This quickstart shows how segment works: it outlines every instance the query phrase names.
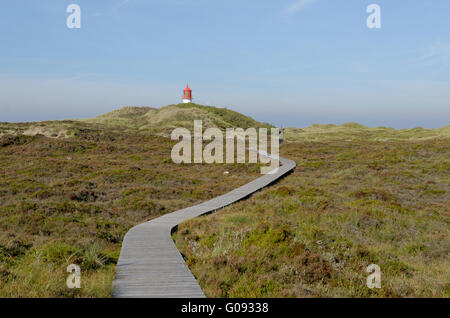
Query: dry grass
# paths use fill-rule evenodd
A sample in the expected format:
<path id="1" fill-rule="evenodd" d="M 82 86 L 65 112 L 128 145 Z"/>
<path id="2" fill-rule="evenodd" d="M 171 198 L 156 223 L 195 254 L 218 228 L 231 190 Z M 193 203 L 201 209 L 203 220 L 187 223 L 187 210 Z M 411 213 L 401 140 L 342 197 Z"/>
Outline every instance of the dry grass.
<path id="1" fill-rule="evenodd" d="M 449 211 L 450 141 L 447 127 L 435 130 L 414 129 L 397 131 L 387 128 L 367 128 L 354 123 L 338 126 L 330 125 L 286 130 L 282 155 L 295 160 L 299 166 L 295 172 L 277 184 L 215 214 L 199 218 L 181 225 L 174 238 L 207 295 L 217 297 L 308 297 L 321 296 L 368 297 L 449 297 Z M 164 107 L 160 109 L 127 107 L 86 121 L 61 121 L 16 124 L 0 123 L 0 297 L 109 297 L 123 236 L 133 225 L 219 195 L 260 176 L 258 165 L 176 165 L 171 163 L 170 152 L 173 142 L 164 137 L 176 126 L 191 128 L 194 119 L 202 119 L 205 127 L 269 127 L 250 118 L 228 110 L 189 104 Z M 380 264 L 382 272 L 382 289 L 370 291 L 365 285 L 365 267 L 371 263 Z M 65 285 L 67 264 L 78 263 L 82 270 L 82 289 L 70 290 Z"/>
<path id="2" fill-rule="evenodd" d="M 450 140 L 433 131 L 437 138 L 419 138 L 405 134 L 401 141 L 397 141 L 399 132 L 383 136 L 384 142 L 347 131 L 341 139 L 322 131 L 318 136 L 297 136 L 297 142 L 286 143 L 281 149 L 282 155 L 296 161 L 298 166 L 295 172 L 275 185 L 215 214 L 191 220 L 181 225 L 174 235 L 177 245 L 207 296 L 214 297 L 450 297 L 449 228 Z M 382 289 L 366 288 L 366 267 L 372 263 L 379 264 L 382 272 Z M 296 140 L 289 135 L 286 140 Z"/>
<path id="3" fill-rule="evenodd" d="M 110 297 L 114 272 L 124 234 L 134 225 L 222 194 L 257 177 L 260 169 L 254 165 L 177 165 L 172 163 L 170 153 L 174 141 L 148 133 L 127 132 L 125 128 L 109 129 L 102 125 L 72 122 L 50 122 L 48 128 L 45 123 L 3 124 L 18 133 L 0 137 L 0 297 Z M 42 135 L 26 136 L 20 133 L 38 125 L 43 130 L 66 128 L 72 138 L 50 138 Z M 71 290 L 66 287 L 67 265 L 73 263 L 81 265 L 82 288 Z M 229 170 L 227 176 L 222 173 Z"/>
<path id="4" fill-rule="evenodd" d="M 192 130 L 193 126 L 194 120 L 202 120 L 204 128 L 214 127 L 225 128 L 234 128 L 239 127 L 245 129 L 251 127 L 272 127 L 271 125 L 258 122 L 249 117 L 225 108 L 218 108 L 210 106 L 204 106 L 193 103 L 170 105 L 156 109 L 149 107 L 127 107 L 104 114 L 94 118 L 81 120 L 84 122 L 100 124 L 104 125 L 110 128 L 117 128 L 126 129 L 130 131 L 149 131 L 155 134 L 163 136 L 170 136 L 170 132 L 177 127 L 184 127 Z"/>
<path id="5" fill-rule="evenodd" d="M 357 141 L 416 141 L 439 138 L 450 138 L 450 126 L 446 126 L 438 129 L 425 129 L 421 127 L 417 127 L 412 129 L 401 129 L 397 130 L 392 128 L 383 127 L 369 128 L 356 123 L 345 123 L 347 124 L 337 125 L 332 124 L 324 125 L 315 124 L 306 128 L 285 128 L 285 139 L 289 141 L 320 141 L 330 141 L 334 140 Z"/>

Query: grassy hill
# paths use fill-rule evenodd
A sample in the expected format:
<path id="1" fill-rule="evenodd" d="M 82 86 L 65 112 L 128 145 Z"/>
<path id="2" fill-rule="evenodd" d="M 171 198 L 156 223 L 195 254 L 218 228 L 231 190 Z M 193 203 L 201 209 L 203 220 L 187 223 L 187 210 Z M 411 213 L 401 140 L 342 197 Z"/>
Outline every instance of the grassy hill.
<path id="1" fill-rule="evenodd" d="M 262 190 L 247 200 L 233 205 L 217 213 L 192 220 L 180 225 L 173 237 L 207 296 L 214 297 L 450 297 L 450 238 L 448 225 L 450 220 L 450 149 L 449 126 L 440 129 L 428 130 L 423 129 L 399 130 L 384 128 L 367 128 L 354 123 L 340 126 L 329 125 L 325 126 L 315 125 L 305 129 L 287 129 L 281 155 L 296 161 L 298 166 L 294 173 L 273 186 Z M 366 267 L 373 262 L 381 267 L 382 289 L 366 288 Z"/>
<path id="2" fill-rule="evenodd" d="M 284 137 L 286 141 L 298 142 L 299 141 L 329 141 L 336 140 L 359 141 L 365 140 L 376 141 L 414 141 L 438 138 L 450 138 L 450 126 L 434 129 L 425 129 L 421 127 L 417 127 L 412 129 L 396 129 L 384 127 L 369 128 L 356 123 L 347 123 L 340 125 L 336 125 L 332 124 L 324 125 L 315 124 L 306 128 L 286 128 L 284 132 Z"/>
<path id="3" fill-rule="evenodd" d="M 215 214 L 196 219 L 181 225 L 173 237 L 207 295 L 222 297 L 387 296 L 420 296 L 449 297 L 449 223 L 450 145 L 449 128 L 397 130 L 383 127 L 369 128 L 353 123 L 341 125 L 316 125 L 306 128 L 287 128 L 281 154 L 296 161 L 298 166 L 295 172 L 277 184 Z M 167 137 L 175 126 L 192 129 L 193 120 L 202 119 L 205 127 L 271 127 L 231 110 L 193 104 L 178 104 L 160 108 L 142 107 L 126 107 L 91 119 L 20 123 L 0 123 L 0 297 L 108 297 L 123 236 L 133 225 L 219 195 L 260 176 L 258 165 L 174 165 L 169 158 L 173 143 Z M 380 264 L 382 272 L 382 290 L 369 290 L 365 285 L 365 267 L 371 263 Z M 82 270 L 82 290 L 66 289 L 67 264 L 78 263 Z"/>
<path id="4" fill-rule="evenodd" d="M 123 237 L 132 226 L 159 216 L 223 194 L 259 176 L 258 165 L 237 164 L 233 165 L 177 165 L 171 162 L 170 153 L 175 142 L 159 135 L 161 131 L 170 131 L 170 125 L 189 124 L 188 114 L 201 114 L 202 118 L 214 120 L 225 126 L 257 123 L 250 118 L 230 111 L 191 105 L 195 110 L 174 106 L 169 106 L 159 110 L 148 108 L 129 107 L 103 115 L 91 120 L 79 121 L 72 120 L 31 123 L 0 123 L 0 297 L 110 297 L 114 270 L 118 258 Z M 82 289 L 71 289 L 66 288 L 67 267 L 71 263 L 80 264 L 82 273 Z"/>
<path id="5" fill-rule="evenodd" d="M 126 107 L 99 116 L 95 118 L 82 120 L 85 122 L 101 124 L 113 128 L 121 128 L 132 129 L 140 131 L 149 131 L 168 136 L 173 129 L 179 127 L 184 127 L 193 130 L 193 124 L 194 120 L 203 120 L 203 128 L 217 127 L 222 129 L 240 127 L 245 129 L 251 127 L 274 127 L 268 124 L 258 122 L 251 118 L 231 110 L 209 106 L 204 106 L 192 103 L 185 104 L 169 105 L 157 109 L 148 107 Z"/>
<path id="6" fill-rule="evenodd" d="M 23 135 L 34 136 L 39 134 L 51 138 L 65 138 L 74 136 L 82 129 L 86 128 L 119 132 L 142 133 L 148 133 L 168 137 L 174 128 L 183 127 L 193 131 L 193 120 L 203 120 L 203 128 L 216 127 L 223 129 L 240 127 L 245 129 L 251 127 L 257 128 L 262 127 L 270 128 L 274 126 L 269 124 L 259 122 L 250 117 L 225 108 L 219 108 L 211 106 L 205 106 L 192 103 L 184 104 L 170 105 L 159 108 L 145 107 L 133 107 L 129 106 L 103 114 L 93 118 L 74 120 L 48 121 L 41 122 L 13 123 L 0 122 L 0 137 L 6 135 Z"/>

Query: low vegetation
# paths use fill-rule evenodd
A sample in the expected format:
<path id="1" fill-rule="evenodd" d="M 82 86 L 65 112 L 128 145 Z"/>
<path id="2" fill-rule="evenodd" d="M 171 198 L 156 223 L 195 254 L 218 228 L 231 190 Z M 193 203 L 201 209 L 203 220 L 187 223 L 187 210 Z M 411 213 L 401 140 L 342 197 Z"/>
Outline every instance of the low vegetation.
<path id="1" fill-rule="evenodd" d="M 203 120 L 203 128 L 218 127 L 222 129 L 239 127 L 245 129 L 251 127 L 257 128 L 262 127 L 270 128 L 272 126 L 268 124 L 258 122 L 251 118 L 234 111 L 224 108 L 218 108 L 210 106 L 204 106 L 192 103 L 183 104 L 170 105 L 156 109 L 149 107 L 127 107 L 104 114 L 95 118 L 83 120 L 84 122 L 102 124 L 112 128 L 120 128 L 130 130 L 149 131 L 155 134 L 165 136 L 170 136 L 170 132 L 175 128 L 180 127 L 184 127 L 193 130 L 194 120 Z"/>
<path id="2" fill-rule="evenodd" d="M 426 129 L 419 127 L 408 129 L 396 129 L 384 127 L 369 128 L 359 124 L 350 122 L 345 124 L 339 125 L 330 124 L 326 125 L 315 124 L 306 128 L 285 128 L 284 138 L 289 141 L 296 141 L 300 142 L 307 141 L 318 141 L 318 142 L 335 140 L 344 141 L 395 141 L 415 141 L 439 138 L 450 138 L 450 126 L 434 129 Z"/>
<path id="3" fill-rule="evenodd" d="M 433 130 L 422 129 L 398 130 L 387 128 L 368 128 L 350 122 L 343 125 L 314 125 L 305 129 L 289 128 L 285 130 L 281 154 L 296 161 L 298 166 L 294 173 L 251 197 L 214 214 L 198 218 L 182 224 L 174 235 L 176 243 L 206 294 L 212 297 L 446 297 L 450 297 L 449 234 L 450 135 L 449 126 Z M 174 142 L 167 137 L 175 126 L 192 129 L 193 120 L 202 119 L 204 127 L 272 127 L 230 110 L 192 104 L 159 107 L 127 107 L 91 119 L 24 123 L 0 123 L 0 297 L 109 297 L 123 236 L 134 225 L 217 196 L 260 176 L 258 165 L 175 165 L 169 157 Z M 365 267 L 372 263 L 378 264 L 382 271 L 382 289 L 367 289 Z M 81 289 L 66 288 L 67 264 L 79 264 L 82 270 Z"/>
<path id="4" fill-rule="evenodd" d="M 191 220 L 181 225 L 173 236 L 188 265 L 208 297 L 450 297 L 450 271 L 449 254 L 450 250 L 449 221 L 450 150 L 449 127 L 435 130 L 416 129 L 399 131 L 385 128 L 367 128 L 353 123 L 340 126 L 329 125 L 325 126 L 315 125 L 305 129 L 286 129 L 285 134 L 286 143 L 281 147 L 281 155 L 296 161 L 298 166 L 295 172 L 275 185 L 264 189 L 247 200 L 240 202 L 217 213 Z M 369 289 L 366 285 L 366 267 L 373 262 L 381 267 L 381 289 Z"/>
<path id="5" fill-rule="evenodd" d="M 132 226 L 172 211 L 192 205 L 227 192 L 259 176 L 259 166 L 242 164 L 230 165 L 177 165 L 171 162 L 170 152 L 175 141 L 154 134 L 151 130 L 136 129 L 126 123 L 112 127 L 106 123 L 68 121 L 38 123 L 0 123 L 0 152 L 0 297 L 107 297 L 111 295 L 112 283 L 123 237 Z M 73 263 L 80 265 L 82 289 L 70 289 L 66 288 L 67 266 Z M 116 112 L 132 118 L 148 113 L 146 108 L 127 108 Z"/>

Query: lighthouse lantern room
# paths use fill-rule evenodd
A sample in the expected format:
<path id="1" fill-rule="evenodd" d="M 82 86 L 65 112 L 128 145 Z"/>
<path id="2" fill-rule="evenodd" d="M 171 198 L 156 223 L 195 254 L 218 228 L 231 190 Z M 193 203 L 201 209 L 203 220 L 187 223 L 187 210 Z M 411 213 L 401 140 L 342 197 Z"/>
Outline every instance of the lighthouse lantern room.
<path id="1" fill-rule="evenodd" d="M 183 92 L 183 103 L 191 103 L 193 98 L 192 97 L 192 91 L 189 87 L 188 85 L 187 85 Z"/>

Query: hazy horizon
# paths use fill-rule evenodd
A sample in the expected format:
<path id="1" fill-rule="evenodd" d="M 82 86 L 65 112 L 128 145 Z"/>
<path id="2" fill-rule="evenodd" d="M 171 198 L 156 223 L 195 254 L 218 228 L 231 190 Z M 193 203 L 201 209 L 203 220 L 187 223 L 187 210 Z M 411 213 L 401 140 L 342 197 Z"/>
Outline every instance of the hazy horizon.
<path id="1" fill-rule="evenodd" d="M 306 127 L 316 123 L 320 124 L 356 122 L 369 127 L 383 126 L 397 128 L 439 128 L 450 124 L 450 21 L 446 16 L 450 9 L 450 2 L 444 0 L 407 2 L 380 0 L 342 0 L 333 2 L 321 0 L 289 0 L 279 1 L 257 0 L 220 2 L 203 0 L 193 0 L 188 3 L 177 0 L 136 0 L 92 1 L 20 0 L 3 4 L 0 14 L 0 35 L 2 42 L 0 53 L 0 122 L 18 122 L 69 119 L 93 117 L 124 106 L 146 106 L 157 107 L 179 103 L 186 82 L 191 86 L 195 103 L 229 108 L 264 122 L 286 127 Z M 367 29 L 367 6 L 373 2 L 381 6 L 382 29 Z M 81 29 L 68 29 L 66 8 L 71 2 L 81 6 Z"/>
<path id="2" fill-rule="evenodd" d="M 335 122 L 313 122 L 300 126 L 296 125 L 282 124 L 278 124 L 283 121 L 282 119 L 274 120 L 264 120 L 250 114 L 242 112 L 235 108 L 226 106 L 207 105 L 206 104 L 202 106 L 208 106 L 223 107 L 235 111 L 239 112 L 244 115 L 249 116 L 253 118 L 258 121 L 268 123 L 278 127 L 291 128 L 305 128 L 315 124 L 324 125 L 333 124 L 338 126 L 343 124 L 350 123 L 356 123 L 353 121 L 348 121 L 344 120 Z M 106 113 L 111 111 L 120 109 L 124 107 L 144 107 L 159 108 L 171 105 L 175 105 L 180 103 L 171 103 L 171 104 L 155 106 L 145 105 L 141 105 L 137 106 L 133 105 L 126 105 L 112 108 L 101 113 L 90 116 L 76 117 L 71 117 L 49 118 L 40 120 L 10 121 L 6 121 L 9 123 L 16 123 L 39 122 L 65 120 L 78 120 L 92 118 Z M 446 124 L 442 126 L 434 127 L 415 126 L 407 127 L 394 127 L 387 125 L 366 125 L 360 122 L 356 122 L 357 123 L 370 128 L 382 127 L 400 129 L 410 129 L 414 128 L 421 127 L 425 129 L 433 129 L 442 128 L 450 125 L 450 124 Z"/>

